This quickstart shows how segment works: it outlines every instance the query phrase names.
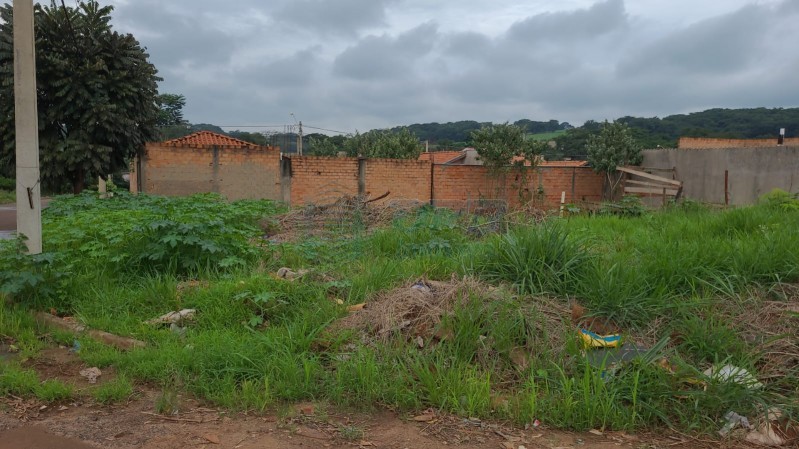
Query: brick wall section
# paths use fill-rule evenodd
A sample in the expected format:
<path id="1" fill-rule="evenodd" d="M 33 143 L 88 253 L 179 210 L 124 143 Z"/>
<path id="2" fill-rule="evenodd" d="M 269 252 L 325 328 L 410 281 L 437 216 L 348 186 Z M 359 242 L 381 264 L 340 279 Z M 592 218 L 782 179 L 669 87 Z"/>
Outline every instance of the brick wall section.
<path id="1" fill-rule="evenodd" d="M 293 156 L 291 160 L 291 170 L 290 203 L 293 206 L 308 204 L 322 204 L 331 202 L 342 195 L 358 195 L 358 158 L 352 158 Z"/>
<path id="2" fill-rule="evenodd" d="M 433 205 L 460 209 L 472 207 L 482 199 L 499 199 L 507 202 L 511 208 L 518 206 L 523 198 L 527 198 L 541 207 L 550 208 L 558 207 L 562 191 L 566 191 L 566 203 L 578 203 L 584 201 L 600 201 L 602 196 L 603 176 L 586 167 L 541 167 L 528 171 L 524 177 L 516 169 L 507 173 L 504 180 L 492 176 L 487 168 L 480 166 L 436 165 L 433 171 L 433 180 L 434 184 Z M 539 195 L 539 185 L 543 191 L 543 195 Z M 524 193 L 520 197 L 520 190 Z"/>
<path id="3" fill-rule="evenodd" d="M 562 190 L 566 192 L 566 202 L 600 201 L 604 179 L 587 167 L 539 167 L 528 171 L 524 178 L 515 169 L 505 175 L 504 181 L 490 175 L 486 167 L 463 165 L 432 165 L 430 161 L 409 160 L 295 156 L 286 161 L 291 172 L 281 174 L 280 154 L 276 149 L 215 146 L 182 146 L 150 144 L 141 165 L 142 192 L 170 195 L 187 195 L 204 192 L 218 192 L 229 199 L 260 198 L 289 201 L 292 206 L 330 203 L 342 196 L 366 193 L 374 197 L 391 192 L 384 201 L 412 201 L 428 204 L 432 200 L 434 205 L 462 209 L 471 207 L 483 199 L 496 200 L 514 207 L 520 205 L 520 189 L 525 197 L 542 207 L 558 207 Z M 544 195 L 538 195 L 540 184 Z"/>
<path id="4" fill-rule="evenodd" d="M 365 166 L 365 192 L 374 198 L 383 194 L 388 191 L 390 195 L 383 201 L 404 201 L 411 200 L 426 203 L 430 203 L 431 185 L 431 163 L 427 161 L 394 159 L 368 159 L 363 162 Z"/>
<path id="5" fill-rule="evenodd" d="M 141 165 L 142 186 L 137 186 L 146 193 L 177 196 L 211 192 L 219 193 L 231 200 L 250 198 L 280 199 L 280 154 L 277 149 L 269 147 L 235 147 L 229 146 L 175 145 L 148 144 Z"/>
<path id="6" fill-rule="evenodd" d="M 678 144 L 678 148 L 683 149 L 714 149 L 737 148 L 758 148 L 773 147 L 777 146 L 777 138 L 759 139 L 737 139 L 707 138 L 681 137 Z M 799 146 L 799 136 L 792 138 L 785 138 L 783 146 Z"/>

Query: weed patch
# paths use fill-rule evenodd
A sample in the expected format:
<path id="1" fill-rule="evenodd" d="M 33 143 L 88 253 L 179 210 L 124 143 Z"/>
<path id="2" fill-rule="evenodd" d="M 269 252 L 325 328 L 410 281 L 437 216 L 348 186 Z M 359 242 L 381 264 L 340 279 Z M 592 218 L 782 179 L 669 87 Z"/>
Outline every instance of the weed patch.
<path id="1" fill-rule="evenodd" d="M 296 401 L 322 401 L 366 408 L 387 405 L 402 411 L 433 407 L 466 416 L 513 421 L 522 425 L 537 419 L 557 428 L 637 430 L 665 426 L 712 434 L 730 409 L 755 419 L 772 405 L 795 417 L 799 387 L 799 287 L 799 211 L 792 210 L 793 198 L 777 193 L 753 207 L 717 211 L 692 203 L 674 204 L 662 212 L 638 213 L 633 200 L 618 214 L 521 219 L 510 231 L 475 232 L 484 222 L 472 216 L 428 208 L 395 208 L 369 203 L 347 210 L 338 223 L 334 206 L 307 217 L 297 210 L 278 218 L 283 208 L 265 201 L 225 202 L 215 195 L 168 198 L 119 194 L 107 201 L 90 194 L 56 199 L 45 213 L 45 256 L 25 257 L 17 242 L 0 242 L 0 277 L 11 302 L 0 307 L 1 344 L 18 347 L 21 359 L 33 358 L 44 343 L 27 311 L 53 308 L 87 326 L 147 341 L 147 347 L 121 352 L 79 336 L 79 356 L 89 366 L 114 367 L 119 377 L 90 391 L 99 403 L 126 401 L 136 382 L 163 386 L 163 393 L 153 406 L 161 414 L 180 412 L 179 396 L 189 394 L 228 408 L 260 413 Z M 579 324 L 611 323 L 625 343 L 643 348 L 643 354 L 612 366 L 597 364 L 578 336 Z M 44 382 L 17 364 L 3 363 L 0 373 L 0 393 L 59 401 L 73 394 L 63 383 Z M 742 366 L 764 385 L 755 389 L 705 376 L 705 370 L 722 365 Z M 150 319 L 187 308 L 196 310 L 195 318 L 174 326 L 146 324 Z M 310 272 L 292 281 L 274 275 L 280 266 Z M 572 304 L 588 309 L 581 321 L 572 319 Z M 357 429 L 341 429 L 341 438 L 359 440 Z M 319 216 L 322 230 L 302 228 Z M 363 310 L 349 312 L 348 307 L 362 303 Z M 288 238 L 286 233 L 305 234 L 308 238 Z M 71 345 L 71 337 L 57 336 L 58 341 Z"/>

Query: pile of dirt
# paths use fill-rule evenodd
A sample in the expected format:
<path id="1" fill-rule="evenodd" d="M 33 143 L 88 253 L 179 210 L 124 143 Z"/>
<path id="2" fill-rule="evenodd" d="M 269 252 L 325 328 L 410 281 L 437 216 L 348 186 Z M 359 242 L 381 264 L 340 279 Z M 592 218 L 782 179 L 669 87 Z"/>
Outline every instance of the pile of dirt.
<path id="1" fill-rule="evenodd" d="M 471 277 L 458 278 L 454 276 L 448 281 L 434 281 L 422 279 L 408 285 L 377 294 L 364 304 L 351 307 L 351 313 L 330 325 L 326 331 L 331 335 L 346 330 L 353 330 L 359 333 L 363 343 L 385 342 L 398 336 L 408 341 L 415 341 L 421 348 L 453 337 L 452 330 L 440 325 L 446 317 L 451 315 L 460 307 L 475 307 L 472 298 L 480 299 L 479 304 L 489 307 L 492 302 L 507 300 L 512 295 L 509 291 L 484 284 Z M 543 348 L 555 351 L 562 351 L 566 344 L 570 329 L 568 305 L 553 299 L 542 297 L 521 304 L 518 312 L 524 317 L 528 328 L 528 341 L 516 350 L 523 352 L 539 351 Z M 492 342 L 488 338 L 484 343 L 486 348 L 492 348 Z"/>
<path id="2" fill-rule="evenodd" d="M 410 338 L 419 337 L 426 339 L 434 337 L 441 338 L 439 326 L 444 316 L 451 313 L 459 305 L 464 305 L 473 294 L 483 298 L 501 299 L 500 293 L 492 287 L 486 286 L 474 279 L 466 277 L 462 279 L 455 279 L 445 282 L 422 279 L 410 285 L 381 293 L 374 297 L 360 309 L 330 325 L 328 331 L 355 330 L 362 332 L 368 339 L 386 340 L 393 335 L 399 333 Z"/>

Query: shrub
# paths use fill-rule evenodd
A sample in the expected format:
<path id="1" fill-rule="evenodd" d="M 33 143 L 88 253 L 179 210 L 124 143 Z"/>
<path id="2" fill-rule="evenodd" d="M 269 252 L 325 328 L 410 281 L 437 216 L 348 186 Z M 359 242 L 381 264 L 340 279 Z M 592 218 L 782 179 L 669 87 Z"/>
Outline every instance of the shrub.
<path id="1" fill-rule="evenodd" d="M 487 280 L 512 283 L 521 293 L 541 294 L 546 293 L 565 293 L 577 282 L 590 257 L 581 241 L 570 237 L 565 229 L 557 225 L 550 224 L 541 227 L 519 228 L 511 231 L 504 235 L 491 239 L 471 257 L 471 269 Z"/>

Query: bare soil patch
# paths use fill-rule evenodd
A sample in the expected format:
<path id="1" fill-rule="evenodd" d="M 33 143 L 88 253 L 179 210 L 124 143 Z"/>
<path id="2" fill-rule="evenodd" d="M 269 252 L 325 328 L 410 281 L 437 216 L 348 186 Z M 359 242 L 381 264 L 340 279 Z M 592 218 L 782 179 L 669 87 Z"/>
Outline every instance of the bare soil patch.
<path id="1" fill-rule="evenodd" d="M 473 448 L 595 448 L 602 449 L 656 447 L 719 447 L 719 444 L 707 443 L 681 436 L 630 435 L 620 432 L 573 433 L 548 429 L 545 423 L 537 428 L 522 429 L 507 425 L 457 417 L 428 410 L 414 416 L 383 409 L 368 413 L 334 409 L 323 404 L 299 404 L 282 411 L 259 414 L 236 413 L 215 408 L 189 397 L 179 396 L 182 413 L 163 417 L 153 412 L 159 392 L 146 386 L 138 386 L 135 398 L 123 405 L 102 406 L 85 397 L 65 404 L 45 405 L 37 401 L 10 397 L 0 398 L 0 449 L 37 449 L 52 448 L 83 449 L 89 447 L 120 449 L 228 448 L 233 449 L 310 448 L 440 448 L 444 447 Z M 41 378 L 56 378 L 80 388 L 89 385 L 79 372 L 85 365 L 65 347 L 45 349 L 38 358 L 25 364 L 36 369 Z M 100 382 L 112 379 L 114 370 L 104 367 Z"/>

